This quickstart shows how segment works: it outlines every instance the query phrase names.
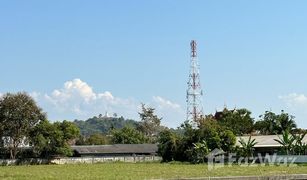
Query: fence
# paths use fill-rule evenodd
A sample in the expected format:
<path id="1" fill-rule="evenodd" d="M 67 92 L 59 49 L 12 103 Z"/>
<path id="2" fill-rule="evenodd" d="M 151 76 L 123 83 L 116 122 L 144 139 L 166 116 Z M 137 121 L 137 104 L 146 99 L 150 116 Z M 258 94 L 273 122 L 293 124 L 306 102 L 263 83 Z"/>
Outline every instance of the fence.
<path id="1" fill-rule="evenodd" d="M 111 156 L 107 157 L 79 157 L 65 158 L 45 159 L 34 158 L 28 159 L 24 159 L 10 160 L 6 159 L 0 160 L 0 165 L 4 166 L 7 165 L 29 165 L 50 164 L 93 164 L 97 163 L 116 162 L 127 162 L 131 163 L 142 162 L 150 162 L 161 161 L 162 159 L 161 157 L 155 156 Z"/>

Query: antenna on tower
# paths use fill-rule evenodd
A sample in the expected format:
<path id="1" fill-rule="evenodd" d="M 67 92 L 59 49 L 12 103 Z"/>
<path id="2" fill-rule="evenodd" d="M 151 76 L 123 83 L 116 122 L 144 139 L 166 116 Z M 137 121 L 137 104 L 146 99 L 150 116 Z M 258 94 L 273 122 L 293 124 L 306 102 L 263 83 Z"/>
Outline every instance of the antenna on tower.
<path id="1" fill-rule="evenodd" d="M 197 57 L 197 44 L 195 40 L 192 40 L 190 44 L 191 48 L 191 59 L 189 79 L 188 83 L 187 96 L 187 121 L 191 122 L 193 124 L 198 124 L 199 120 L 203 116 L 202 97 L 203 94 L 200 81 L 200 70 Z"/>

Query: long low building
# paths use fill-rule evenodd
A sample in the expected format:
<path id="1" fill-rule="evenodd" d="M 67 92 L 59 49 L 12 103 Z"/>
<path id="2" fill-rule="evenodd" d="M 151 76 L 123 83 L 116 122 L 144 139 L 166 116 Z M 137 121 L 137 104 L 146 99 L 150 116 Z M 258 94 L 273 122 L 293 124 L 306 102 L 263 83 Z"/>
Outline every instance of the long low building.
<path id="1" fill-rule="evenodd" d="M 134 156 L 147 155 L 156 156 L 158 152 L 158 144 L 116 144 L 114 145 L 101 145 L 79 146 L 71 146 L 74 152 L 74 156 L 79 157 L 92 157 L 97 156 L 95 157 L 104 156 Z M 275 139 L 280 139 L 282 135 L 260 135 L 258 136 L 251 136 L 251 139 L 255 139 L 257 143 L 254 147 L 256 153 L 267 154 L 265 153 L 273 154 L 278 152 L 282 146 L 282 145 L 278 143 Z M 246 143 L 250 136 L 240 136 L 236 138 L 236 146 L 242 146 L 239 142 L 242 138 Z M 303 140 L 307 145 L 307 136 Z"/>
<path id="2" fill-rule="evenodd" d="M 251 136 L 251 140 L 255 139 L 255 142 L 258 143 L 254 146 L 255 150 L 256 153 L 260 153 L 264 154 L 267 153 L 272 154 L 278 152 L 282 145 L 276 141 L 282 138 L 282 135 L 261 135 L 257 136 Z M 236 138 L 237 140 L 236 144 L 237 146 L 241 146 L 240 141 L 239 143 L 240 139 L 242 139 L 246 142 L 249 140 L 250 136 L 240 136 Z M 305 136 L 302 142 L 307 144 L 307 136 Z"/>
<path id="3" fill-rule="evenodd" d="M 72 148 L 74 152 L 74 156 L 78 157 L 103 156 L 134 156 L 147 155 L 156 156 L 158 151 L 158 147 L 157 144 L 115 144 L 113 145 L 103 145 L 83 146 L 72 146 Z"/>

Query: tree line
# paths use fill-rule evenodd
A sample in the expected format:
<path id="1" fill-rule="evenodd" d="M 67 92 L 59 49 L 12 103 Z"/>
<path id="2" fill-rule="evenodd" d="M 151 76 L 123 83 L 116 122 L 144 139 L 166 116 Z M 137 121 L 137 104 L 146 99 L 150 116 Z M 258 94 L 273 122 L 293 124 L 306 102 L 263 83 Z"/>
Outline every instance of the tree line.
<path id="1" fill-rule="evenodd" d="M 180 161 L 199 162 L 203 161 L 206 154 L 215 149 L 220 149 L 226 152 L 239 152 L 246 155 L 252 150 L 253 141 L 243 142 L 241 149 L 235 146 L 237 136 L 248 135 L 259 135 L 284 134 L 287 132 L 291 134 L 302 134 L 306 130 L 299 129 L 294 121 L 295 117 L 283 111 L 278 114 L 267 110 L 257 121 L 251 117 L 251 112 L 243 108 L 230 110 L 226 108 L 214 114 L 207 115 L 202 117 L 195 122 L 185 122 L 176 129 L 169 128 L 161 125 L 162 118 L 155 115 L 155 109 L 142 104 L 142 108 L 139 113 L 140 121 L 127 120 L 122 117 L 104 117 L 101 115 L 91 118 L 86 121 L 77 120 L 73 121 L 52 122 L 48 121 L 46 113 L 37 105 L 33 98 L 23 91 L 18 93 L 7 93 L 0 98 L 0 145 L 1 151 L 0 156 L 4 157 L 8 156 L 13 159 L 27 156 L 36 157 L 70 156 L 74 154 L 71 149 L 71 145 L 92 145 L 115 144 L 131 144 L 154 143 L 158 144 L 159 148 L 159 155 L 162 156 L 164 161 Z M 294 147 L 298 150 L 298 146 L 294 146 L 294 141 L 290 145 L 284 142 L 280 138 L 280 142 L 286 144 L 287 152 L 294 152 Z M 31 144 L 31 151 L 20 148 L 22 144 Z M 291 142 L 291 139 L 286 140 L 286 142 Z"/>
<path id="2" fill-rule="evenodd" d="M 15 94 L 7 93 L 0 98 L 0 147 L 1 151 L 0 156 L 6 159 L 8 155 L 12 159 L 27 157 L 49 157 L 57 155 L 73 155 L 70 146 L 75 138 L 79 136 L 79 130 L 74 123 L 67 121 L 51 123 L 47 119 L 46 113 L 39 107 L 37 105 L 33 98 L 23 91 Z M 29 143 L 34 149 L 27 149 L 26 146 Z"/>
<path id="3" fill-rule="evenodd" d="M 251 135 L 279 135 L 279 139 L 274 139 L 283 146 L 278 153 L 287 154 L 306 154 L 307 150 L 307 145 L 302 142 L 302 141 L 306 134 L 305 130 L 297 128 L 295 121 L 294 122 L 295 117 L 283 111 L 279 114 L 267 110 L 263 115 L 259 116 L 259 120 L 255 121 L 251 116 L 251 112 L 246 109 L 238 109 L 230 110 L 226 108 L 219 112 L 202 117 L 198 121 L 193 123 L 198 127 L 194 128 L 189 122 L 186 122 L 178 128 L 180 131 L 165 130 L 160 133 L 158 141 L 159 143 L 159 153 L 165 162 L 174 161 L 187 161 L 195 163 L 204 162 L 208 154 L 215 149 L 221 150 L 225 153 L 235 153 L 239 156 L 244 157 L 248 157 L 253 156 L 254 151 L 254 147 L 257 143 L 255 139 L 251 139 Z M 236 145 L 236 137 L 246 135 L 250 136 L 247 142 L 239 138 L 240 147 Z"/>
<path id="4" fill-rule="evenodd" d="M 81 135 L 79 126 L 84 127 L 88 127 L 86 123 L 79 121 L 72 122 L 65 120 L 61 122 L 52 122 L 48 121 L 46 113 L 38 106 L 33 98 L 24 92 L 17 93 L 7 93 L 0 97 L 0 157 L 12 159 L 30 157 L 39 157 L 48 158 L 58 156 L 73 156 L 71 145 L 91 145 L 114 144 L 129 144 L 156 143 L 159 130 L 162 126 L 160 125 L 161 119 L 156 116 L 153 109 L 142 104 L 142 112 L 140 114 L 141 121 L 137 122 L 132 120 L 125 120 L 123 117 L 110 119 L 111 118 L 104 119 L 100 116 L 88 120 L 89 124 L 95 122 L 92 127 L 100 128 L 100 131 L 88 134 Z M 27 145 L 31 145 L 29 149 Z M 96 121 L 99 119 L 103 121 Z M 82 132 L 89 132 L 87 130 Z"/>

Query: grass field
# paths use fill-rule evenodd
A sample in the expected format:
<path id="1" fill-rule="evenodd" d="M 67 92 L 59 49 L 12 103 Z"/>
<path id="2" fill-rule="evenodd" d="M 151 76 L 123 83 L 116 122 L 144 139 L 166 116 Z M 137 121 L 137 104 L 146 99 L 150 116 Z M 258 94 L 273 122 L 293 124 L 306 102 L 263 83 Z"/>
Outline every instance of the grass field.
<path id="1" fill-rule="evenodd" d="M 307 174 L 307 166 L 287 167 L 283 166 L 247 167 L 242 167 L 236 166 L 219 168 L 209 172 L 207 165 L 174 164 L 146 163 L 138 163 L 134 164 L 126 163 L 106 163 L 104 164 L 100 164 L 60 165 L 50 165 L 28 166 L 0 166 L 0 179 L 74 179 L 156 179 L 179 178 L 197 177 L 230 176 L 264 175 L 298 174 Z"/>

